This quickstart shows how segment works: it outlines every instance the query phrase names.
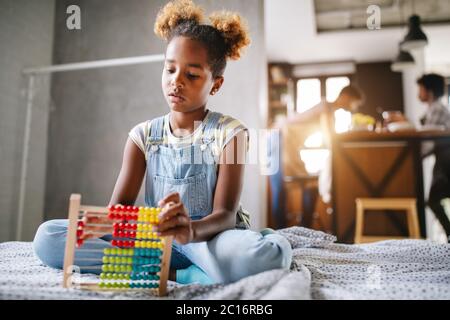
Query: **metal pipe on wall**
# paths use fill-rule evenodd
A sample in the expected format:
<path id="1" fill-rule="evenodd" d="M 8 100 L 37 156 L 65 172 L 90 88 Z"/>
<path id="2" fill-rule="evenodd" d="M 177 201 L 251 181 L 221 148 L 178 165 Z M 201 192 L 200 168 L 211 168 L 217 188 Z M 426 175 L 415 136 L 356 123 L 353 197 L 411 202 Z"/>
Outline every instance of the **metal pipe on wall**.
<path id="1" fill-rule="evenodd" d="M 74 63 L 26 68 L 21 73 L 28 78 L 26 95 L 27 99 L 26 118 L 23 149 L 22 155 L 21 172 L 19 198 L 17 219 L 16 232 L 16 240 L 20 241 L 22 235 L 24 216 L 26 185 L 28 170 L 28 166 L 31 128 L 33 105 L 35 77 L 38 75 L 72 71 L 123 66 L 137 64 L 151 63 L 164 61 L 165 57 L 164 54 L 158 54 L 154 55 L 150 55 L 133 57 L 129 57 L 113 59 L 107 59 Z"/>

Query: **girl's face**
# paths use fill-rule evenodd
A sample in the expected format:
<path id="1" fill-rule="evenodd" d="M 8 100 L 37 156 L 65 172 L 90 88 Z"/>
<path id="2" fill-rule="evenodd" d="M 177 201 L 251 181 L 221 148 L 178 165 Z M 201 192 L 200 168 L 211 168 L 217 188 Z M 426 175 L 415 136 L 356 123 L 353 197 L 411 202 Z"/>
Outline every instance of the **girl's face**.
<path id="1" fill-rule="evenodd" d="M 213 80 L 211 69 L 208 62 L 207 50 L 200 42 L 184 37 L 174 37 L 167 46 L 165 65 L 162 75 L 162 89 L 169 106 L 173 111 L 182 112 L 191 112 L 205 107 L 210 94 L 214 94 L 220 87 L 223 81 L 222 77 Z"/>

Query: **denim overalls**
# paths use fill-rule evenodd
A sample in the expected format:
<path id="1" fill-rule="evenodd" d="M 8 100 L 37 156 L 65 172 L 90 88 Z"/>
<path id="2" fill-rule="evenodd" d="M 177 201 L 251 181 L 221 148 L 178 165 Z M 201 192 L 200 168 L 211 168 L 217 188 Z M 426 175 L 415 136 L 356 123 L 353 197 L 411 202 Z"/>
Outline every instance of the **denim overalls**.
<path id="1" fill-rule="evenodd" d="M 163 145 L 164 121 L 168 121 L 168 115 L 157 118 L 152 121 L 146 146 L 147 168 L 145 187 L 145 200 L 146 206 L 157 207 L 159 201 L 169 193 L 176 191 L 180 194 L 182 201 L 192 220 L 199 220 L 212 212 L 214 195 L 217 179 L 218 152 L 213 147 L 214 131 L 218 126 L 221 114 L 212 111 L 203 125 L 202 142 L 179 148 L 173 148 Z M 216 283 L 226 283 L 233 282 L 250 275 L 273 269 L 290 267 L 292 256 L 292 249 L 287 239 L 275 233 L 264 236 L 258 232 L 239 228 L 223 231 L 208 241 L 180 245 L 174 241 L 171 262 L 171 269 L 184 269 L 194 264 L 200 268 Z M 39 227 L 33 244 L 36 254 L 43 262 L 52 267 L 61 268 L 63 259 L 65 240 L 67 229 L 67 220 L 53 220 L 46 222 Z M 87 245 L 97 248 L 111 247 L 110 242 L 106 242 L 111 239 L 107 236 L 87 243 Z M 96 258 L 96 254 L 87 252 L 83 257 Z M 77 262 L 77 255 L 74 264 L 83 265 L 83 261 Z M 98 264 L 101 264 L 101 254 L 98 254 Z"/>

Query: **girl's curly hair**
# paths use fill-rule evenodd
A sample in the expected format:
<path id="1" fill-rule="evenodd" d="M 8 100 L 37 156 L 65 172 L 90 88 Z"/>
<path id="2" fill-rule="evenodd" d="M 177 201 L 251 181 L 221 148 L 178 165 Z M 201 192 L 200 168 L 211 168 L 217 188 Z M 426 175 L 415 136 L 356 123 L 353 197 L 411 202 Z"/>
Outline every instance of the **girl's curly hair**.
<path id="1" fill-rule="evenodd" d="M 154 27 L 154 32 L 163 39 L 169 42 L 175 37 L 182 36 L 201 42 L 207 48 L 210 68 L 211 67 L 213 77 L 222 76 L 228 59 L 236 60 L 241 57 L 243 48 L 250 44 L 249 32 L 246 24 L 241 17 L 237 13 L 226 11 L 215 12 L 210 15 L 209 19 L 212 24 L 203 24 L 204 18 L 204 12 L 202 8 L 196 5 L 190 0 L 172 0 L 159 11 Z"/>

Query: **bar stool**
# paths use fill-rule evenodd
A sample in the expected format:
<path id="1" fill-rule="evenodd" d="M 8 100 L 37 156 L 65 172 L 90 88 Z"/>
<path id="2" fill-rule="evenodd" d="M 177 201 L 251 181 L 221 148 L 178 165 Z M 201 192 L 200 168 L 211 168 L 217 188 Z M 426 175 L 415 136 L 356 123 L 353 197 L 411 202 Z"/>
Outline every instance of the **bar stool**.
<path id="1" fill-rule="evenodd" d="M 371 242 L 392 239 L 405 239 L 405 237 L 391 236 L 363 236 L 365 210 L 406 210 L 407 218 L 409 238 L 418 239 L 420 238 L 420 234 L 417 214 L 416 205 L 416 199 L 412 198 L 356 198 L 356 226 L 354 242 L 355 244 L 360 243 Z"/>

